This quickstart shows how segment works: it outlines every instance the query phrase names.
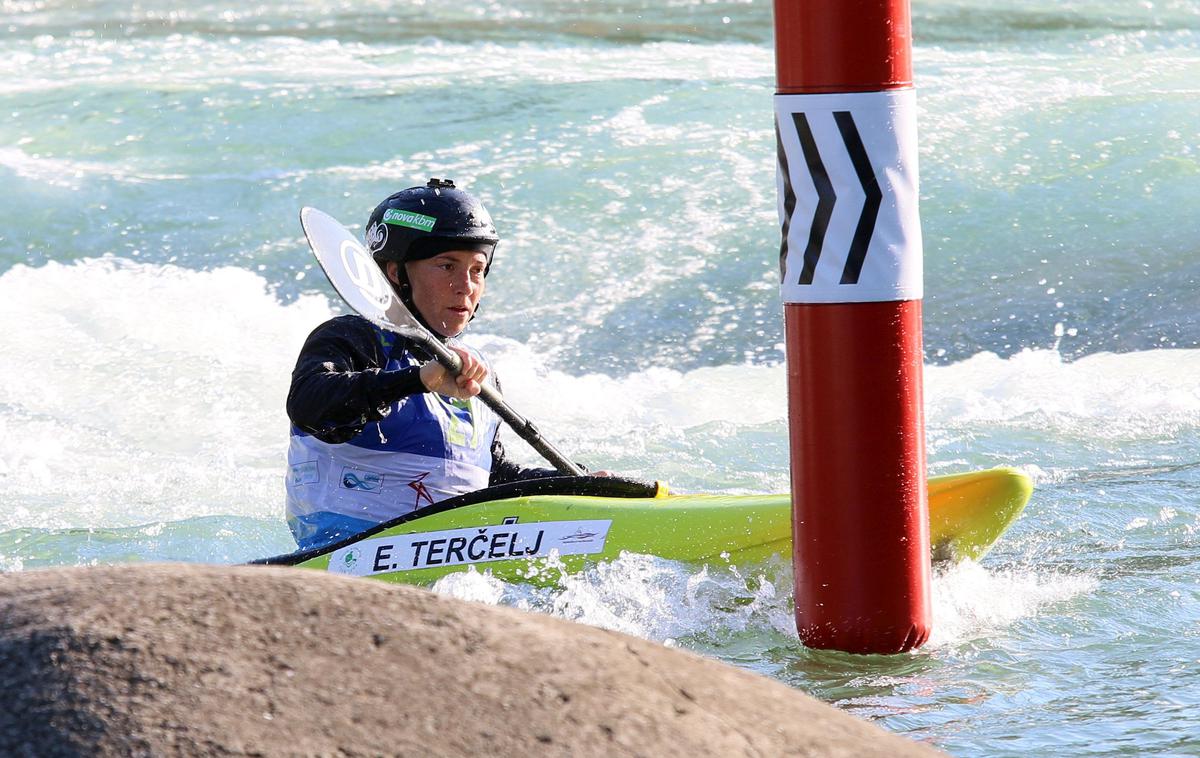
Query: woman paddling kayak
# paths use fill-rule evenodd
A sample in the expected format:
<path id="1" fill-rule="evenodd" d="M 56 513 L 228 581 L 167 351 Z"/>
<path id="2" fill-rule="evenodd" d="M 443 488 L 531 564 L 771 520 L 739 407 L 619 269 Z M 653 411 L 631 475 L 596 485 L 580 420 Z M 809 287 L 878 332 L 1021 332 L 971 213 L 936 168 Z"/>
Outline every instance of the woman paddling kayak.
<path id="1" fill-rule="evenodd" d="M 558 474 L 554 469 L 523 468 L 508 460 L 498 438 L 499 416 L 476 397 L 491 369 L 481 354 L 460 344 L 449 345 L 463 362 L 459 376 L 453 376 L 416 343 L 354 314 L 331 319 L 315 329 L 303 345 L 294 370 L 286 407 L 292 424 L 288 455 L 287 520 L 300 549 L 320 547 L 426 505 L 492 485 Z M 462 333 L 478 309 L 499 238 L 491 218 L 479 200 L 447 180 L 431 179 L 426 186 L 409 188 L 393 194 L 377 206 L 367 222 L 364 242 L 412 315 L 443 342 Z"/>

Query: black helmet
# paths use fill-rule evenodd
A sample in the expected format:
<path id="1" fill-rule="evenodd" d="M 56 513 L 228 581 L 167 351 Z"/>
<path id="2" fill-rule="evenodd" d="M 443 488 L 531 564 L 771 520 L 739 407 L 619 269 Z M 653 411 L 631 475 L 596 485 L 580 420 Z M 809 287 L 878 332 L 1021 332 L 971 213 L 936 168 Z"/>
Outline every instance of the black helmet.
<path id="1" fill-rule="evenodd" d="M 473 250 L 486 254 L 488 269 L 499 238 L 492 220 L 480 201 L 470 194 L 455 187 L 453 181 L 431 178 L 426 186 L 404 189 L 390 196 L 375 208 L 366 225 L 365 244 L 381 267 L 388 261 L 406 262 L 428 258 L 448 250 Z"/>

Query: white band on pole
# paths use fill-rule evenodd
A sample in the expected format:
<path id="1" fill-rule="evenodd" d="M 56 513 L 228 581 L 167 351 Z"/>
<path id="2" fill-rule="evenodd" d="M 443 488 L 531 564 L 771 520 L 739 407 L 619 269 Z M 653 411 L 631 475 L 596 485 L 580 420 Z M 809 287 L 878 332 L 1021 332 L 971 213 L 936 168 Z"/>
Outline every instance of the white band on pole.
<path id="1" fill-rule="evenodd" d="M 923 298 L 922 243 L 918 211 L 916 105 L 912 88 L 875 92 L 832 94 L 775 95 L 775 119 L 778 142 L 777 182 L 783 241 L 781 248 L 781 296 L 784 303 L 840 303 L 912 300 Z"/>

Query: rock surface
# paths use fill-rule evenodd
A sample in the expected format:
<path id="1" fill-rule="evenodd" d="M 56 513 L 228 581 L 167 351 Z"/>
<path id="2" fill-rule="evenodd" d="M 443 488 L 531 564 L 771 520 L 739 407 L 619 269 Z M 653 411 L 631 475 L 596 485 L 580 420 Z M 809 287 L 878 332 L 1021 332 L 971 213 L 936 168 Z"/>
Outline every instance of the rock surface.
<path id="1" fill-rule="evenodd" d="M 938 753 L 833 709 L 780 683 L 711 660 L 635 638 L 535 614 L 459 601 L 414 588 L 293 569 L 183 565 L 139 565 L 0 574 L 0 755 L 286 755 L 815 756 L 918 756 Z"/>

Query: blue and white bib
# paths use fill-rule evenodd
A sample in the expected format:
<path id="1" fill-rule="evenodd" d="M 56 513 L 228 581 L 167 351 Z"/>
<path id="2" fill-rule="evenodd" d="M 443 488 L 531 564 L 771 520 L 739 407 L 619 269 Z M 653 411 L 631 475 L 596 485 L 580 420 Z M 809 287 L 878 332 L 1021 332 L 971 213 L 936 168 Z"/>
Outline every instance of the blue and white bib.
<path id="1" fill-rule="evenodd" d="M 321 547 L 418 508 L 487 486 L 492 463 L 491 446 L 501 419 L 477 397 L 462 401 L 426 391 L 403 398 L 392 405 L 390 413 L 379 421 L 368 423 L 358 435 L 344 444 L 328 444 L 292 426 L 289 446 L 286 508 L 288 523 L 301 549 Z M 390 371 L 419 366 L 421 362 L 406 349 L 394 348 L 395 335 L 379 332 L 385 349 L 390 351 L 385 370 Z"/>

